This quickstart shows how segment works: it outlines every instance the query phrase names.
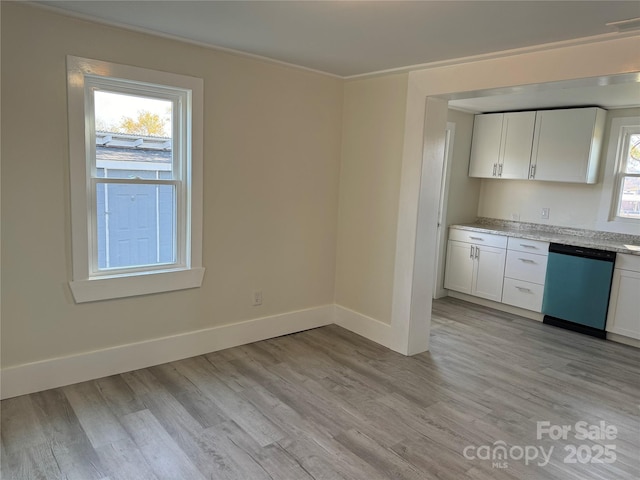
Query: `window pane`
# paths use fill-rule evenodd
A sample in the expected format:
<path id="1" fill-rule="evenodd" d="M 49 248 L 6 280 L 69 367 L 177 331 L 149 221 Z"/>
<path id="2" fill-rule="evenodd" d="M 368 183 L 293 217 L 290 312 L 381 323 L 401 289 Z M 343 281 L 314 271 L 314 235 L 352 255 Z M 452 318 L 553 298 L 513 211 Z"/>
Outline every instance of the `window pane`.
<path id="1" fill-rule="evenodd" d="M 622 217 L 640 219 L 640 177 L 624 177 L 622 184 L 622 191 L 619 211 L 618 212 L 618 216 Z"/>
<path id="2" fill-rule="evenodd" d="M 640 134 L 631 134 L 629 137 L 629 146 L 627 154 L 627 159 L 625 173 L 629 173 L 640 174 Z"/>
<path id="3" fill-rule="evenodd" d="M 102 177 L 106 169 L 109 178 L 131 178 L 130 170 L 143 171 L 149 170 L 172 172 L 172 101 L 129 95 L 98 90 L 94 92 L 96 147 L 95 153 L 97 176 Z M 156 178 L 154 177 L 140 176 L 140 178 Z"/>
<path id="4" fill-rule="evenodd" d="M 170 185 L 102 184 L 98 184 L 96 188 L 98 269 L 138 267 L 139 266 L 175 263 L 176 242 L 175 187 Z"/>

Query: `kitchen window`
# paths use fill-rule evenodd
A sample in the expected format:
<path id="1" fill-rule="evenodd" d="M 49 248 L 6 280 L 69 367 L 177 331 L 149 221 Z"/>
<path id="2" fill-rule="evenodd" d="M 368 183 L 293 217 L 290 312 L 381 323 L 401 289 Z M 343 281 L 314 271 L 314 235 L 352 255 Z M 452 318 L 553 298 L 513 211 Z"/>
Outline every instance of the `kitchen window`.
<path id="1" fill-rule="evenodd" d="M 197 287 L 201 285 L 204 272 L 201 259 L 202 241 L 202 120 L 203 82 L 197 78 L 70 56 L 67 61 L 70 160 L 73 279 L 69 284 L 77 303 Z"/>
<path id="2" fill-rule="evenodd" d="M 618 132 L 618 142 L 614 191 L 613 212 L 613 217 L 622 220 L 640 220 L 640 125 L 629 122 L 624 125 L 620 125 Z"/>

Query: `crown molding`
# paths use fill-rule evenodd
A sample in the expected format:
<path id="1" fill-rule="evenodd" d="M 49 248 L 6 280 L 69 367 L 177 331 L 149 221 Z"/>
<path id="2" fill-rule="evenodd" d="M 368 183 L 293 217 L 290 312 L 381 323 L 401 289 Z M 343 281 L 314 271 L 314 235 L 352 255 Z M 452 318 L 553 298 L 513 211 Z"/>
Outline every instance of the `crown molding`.
<path id="1" fill-rule="evenodd" d="M 19 3 L 51 12 L 60 15 L 98 24 L 162 38 L 208 49 L 232 55 L 251 59 L 306 72 L 330 77 L 338 79 L 344 79 L 345 77 L 331 73 L 283 61 L 260 55 L 211 44 L 175 35 L 165 33 L 155 30 L 130 25 L 120 22 L 102 19 L 94 16 L 62 9 L 58 7 L 36 2 L 31 0 L 27 0 Z"/>

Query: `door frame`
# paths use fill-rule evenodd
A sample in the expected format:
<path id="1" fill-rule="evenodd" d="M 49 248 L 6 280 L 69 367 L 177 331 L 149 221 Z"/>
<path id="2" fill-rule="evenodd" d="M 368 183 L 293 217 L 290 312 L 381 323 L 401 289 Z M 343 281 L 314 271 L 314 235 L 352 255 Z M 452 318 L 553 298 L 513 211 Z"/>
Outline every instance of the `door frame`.
<path id="1" fill-rule="evenodd" d="M 448 295 L 448 291 L 444 287 L 444 279 L 447 239 L 447 214 L 448 196 L 451 173 L 451 167 L 453 155 L 453 145 L 455 141 L 455 123 L 451 122 L 447 122 L 445 137 L 445 147 L 443 159 L 443 171 L 442 171 L 437 224 L 436 253 L 433 294 L 434 299 L 442 298 Z"/>
<path id="2" fill-rule="evenodd" d="M 484 57 L 471 61 L 434 66 L 409 73 L 398 212 L 391 320 L 391 348 L 408 356 L 428 350 L 430 333 L 438 198 L 441 178 L 448 105 L 448 99 L 465 98 L 561 88 L 572 86 L 597 86 L 602 82 L 637 83 L 640 70 L 640 59 L 637 54 L 638 37 L 634 35 L 618 36 L 603 41 L 559 44 L 541 50 L 521 49 L 501 55 Z"/>

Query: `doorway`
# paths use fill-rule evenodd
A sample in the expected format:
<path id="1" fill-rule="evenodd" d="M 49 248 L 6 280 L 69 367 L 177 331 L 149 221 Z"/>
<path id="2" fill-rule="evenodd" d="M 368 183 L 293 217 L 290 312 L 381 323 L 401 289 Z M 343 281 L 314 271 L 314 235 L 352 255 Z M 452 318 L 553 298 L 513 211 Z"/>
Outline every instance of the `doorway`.
<path id="1" fill-rule="evenodd" d="M 446 255 L 447 233 L 447 211 L 448 197 L 455 130 L 455 124 L 448 121 L 445 136 L 445 144 L 438 210 L 437 224 L 436 255 L 434 277 L 433 298 L 436 299 L 447 296 L 447 292 L 444 288 L 444 271 Z"/>
<path id="2" fill-rule="evenodd" d="M 434 288 L 439 195 L 441 191 L 442 167 L 448 104 L 449 100 L 527 92 L 535 97 L 539 92 L 581 86 L 596 86 L 614 83 L 638 83 L 638 72 L 629 73 L 629 65 L 637 65 L 637 44 L 626 37 L 610 41 L 555 49 L 550 52 L 529 52 L 456 65 L 453 73 L 451 67 L 434 68 L 411 72 L 408 83 L 405 133 L 397 230 L 392 317 L 393 349 L 410 356 L 428 349 Z M 595 56 L 603 61 L 595 63 L 589 60 Z M 530 68 L 521 68 L 524 63 Z"/>

